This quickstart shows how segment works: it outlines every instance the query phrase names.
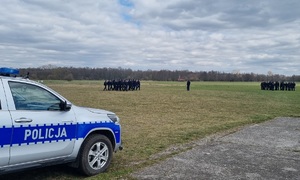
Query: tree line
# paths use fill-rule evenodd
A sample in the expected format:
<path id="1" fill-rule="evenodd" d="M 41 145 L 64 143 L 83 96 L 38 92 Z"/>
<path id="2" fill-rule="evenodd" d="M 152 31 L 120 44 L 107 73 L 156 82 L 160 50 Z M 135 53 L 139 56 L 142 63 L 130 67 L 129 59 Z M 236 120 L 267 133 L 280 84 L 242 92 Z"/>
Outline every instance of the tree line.
<path id="1" fill-rule="evenodd" d="M 177 70 L 173 71 L 169 70 L 144 70 L 146 71 L 120 68 L 92 68 L 86 67 L 82 68 L 66 67 L 58 67 L 47 65 L 49 66 L 45 66 L 37 68 L 24 68 L 20 69 L 20 74 L 24 76 L 29 72 L 30 79 L 41 80 L 66 80 L 70 81 L 75 80 L 100 80 L 123 79 L 135 79 L 144 80 L 167 81 L 184 81 L 188 80 L 195 81 L 237 81 L 250 82 L 273 81 L 300 81 L 300 75 L 286 76 L 285 75 L 273 74 L 269 71 L 267 75 L 262 74 L 248 73 L 238 73 L 240 72 L 229 73 L 214 71 L 202 71 L 194 72 L 186 70 Z"/>

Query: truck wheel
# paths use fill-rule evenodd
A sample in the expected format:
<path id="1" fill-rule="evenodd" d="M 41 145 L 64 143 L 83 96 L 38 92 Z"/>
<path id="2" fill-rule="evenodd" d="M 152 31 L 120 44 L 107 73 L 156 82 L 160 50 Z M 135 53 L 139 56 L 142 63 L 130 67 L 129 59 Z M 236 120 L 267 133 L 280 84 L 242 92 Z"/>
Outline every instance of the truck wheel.
<path id="1" fill-rule="evenodd" d="M 93 135 L 89 137 L 88 137 L 83 144 L 79 156 L 79 168 L 82 173 L 88 176 L 96 175 L 97 174 L 105 171 L 109 165 L 112 159 L 113 153 L 112 145 L 110 141 L 106 136 L 102 135 Z"/>

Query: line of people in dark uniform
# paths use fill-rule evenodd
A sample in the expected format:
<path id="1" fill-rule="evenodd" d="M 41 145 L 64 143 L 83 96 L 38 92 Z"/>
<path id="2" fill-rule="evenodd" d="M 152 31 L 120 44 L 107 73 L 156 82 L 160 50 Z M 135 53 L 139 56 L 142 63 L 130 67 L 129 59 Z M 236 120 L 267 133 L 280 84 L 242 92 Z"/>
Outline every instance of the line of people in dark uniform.
<path id="1" fill-rule="evenodd" d="M 270 90 L 275 91 L 273 90 L 290 91 L 295 91 L 296 85 L 296 83 L 294 82 L 283 82 L 285 81 L 280 82 L 276 81 L 277 82 L 269 81 L 267 82 L 261 82 L 261 90 Z"/>
<path id="2" fill-rule="evenodd" d="M 103 86 L 104 84 L 104 88 L 103 91 L 129 91 L 140 90 L 140 80 L 131 79 L 125 80 L 120 79 L 118 80 L 105 80 Z"/>

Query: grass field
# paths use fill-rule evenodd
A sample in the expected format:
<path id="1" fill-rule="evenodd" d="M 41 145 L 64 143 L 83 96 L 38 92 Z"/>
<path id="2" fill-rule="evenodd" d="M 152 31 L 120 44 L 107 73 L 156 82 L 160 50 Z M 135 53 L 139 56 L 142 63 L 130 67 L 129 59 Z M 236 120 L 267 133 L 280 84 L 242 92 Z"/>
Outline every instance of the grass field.
<path id="1" fill-rule="evenodd" d="M 256 82 L 243 83 L 241 82 L 191 82 L 191 91 L 186 91 L 186 82 L 165 82 L 141 81 L 141 91 L 118 92 L 114 91 L 102 91 L 103 87 L 103 82 L 95 81 L 46 81 L 47 85 L 60 93 L 73 103 L 80 106 L 86 106 L 105 109 L 115 112 L 121 119 L 124 150 L 117 152 L 114 156 L 112 164 L 107 172 L 91 178 L 85 178 L 77 174 L 74 169 L 69 168 L 65 166 L 58 166 L 39 169 L 18 174 L 14 174 L 15 177 L 34 179 L 130 179 L 130 173 L 168 157 L 178 151 L 160 156 L 154 156 L 170 147 L 189 142 L 209 135 L 214 133 L 221 132 L 239 127 L 247 124 L 258 123 L 278 117 L 300 117 L 300 93 L 296 87 L 296 91 L 264 91 L 260 90 L 260 83 Z"/>

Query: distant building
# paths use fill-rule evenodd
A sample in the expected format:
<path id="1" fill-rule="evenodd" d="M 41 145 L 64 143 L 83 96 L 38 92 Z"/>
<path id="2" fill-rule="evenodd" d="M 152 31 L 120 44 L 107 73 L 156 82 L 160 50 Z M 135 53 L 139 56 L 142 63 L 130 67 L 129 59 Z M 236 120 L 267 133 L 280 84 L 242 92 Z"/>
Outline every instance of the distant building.
<path id="1" fill-rule="evenodd" d="M 178 81 L 181 82 L 186 80 L 183 78 L 182 79 L 180 75 L 179 74 Z"/>

